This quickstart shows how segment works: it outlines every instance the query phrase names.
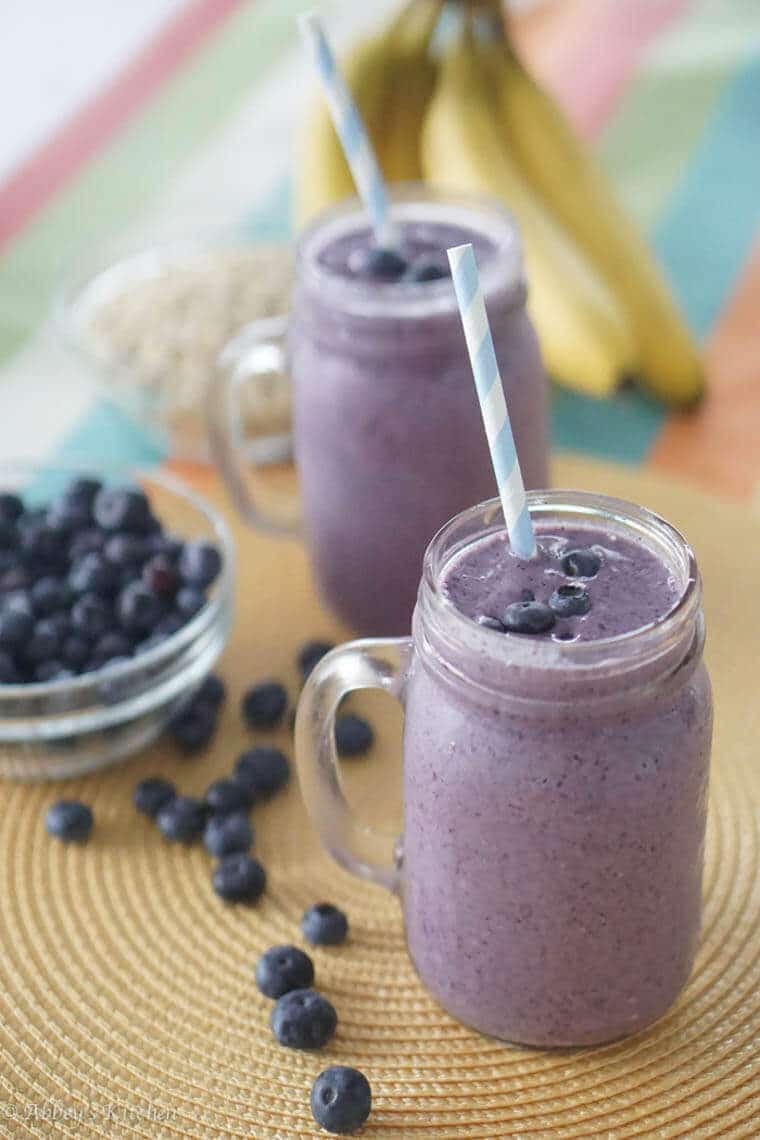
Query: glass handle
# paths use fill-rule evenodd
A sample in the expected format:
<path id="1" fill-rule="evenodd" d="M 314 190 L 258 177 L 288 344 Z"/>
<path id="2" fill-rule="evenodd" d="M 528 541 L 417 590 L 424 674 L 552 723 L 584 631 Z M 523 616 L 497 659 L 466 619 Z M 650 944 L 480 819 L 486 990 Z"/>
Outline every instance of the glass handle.
<path id="1" fill-rule="evenodd" d="M 412 654 L 411 638 L 353 641 L 332 651 L 320 661 L 309 676 L 299 702 L 296 723 L 296 754 L 299 778 L 306 806 L 325 848 L 337 862 L 356 875 L 380 884 L 394 891 L 399 887 L 400 873 L 395 860 L 393 839 L 361 823 L 353 813 L 345 797 L 334 739 L 334 728 L 337 709 L 343 697 L 356 690 L 377 688 L 389 693 L 403 703 L 407 676 Z"/>
<path id="2" fill-rule="evenodd" d="M 211 453 L 222 475 L 234 504 L 243 518 L 261 530 L 277 534 L 296 534 L 300 528 L 300 510 L 297 495 L 279 496 L 276 510 L 264 510 L 260 504 L 253 472 L 258 467 L 292 458 L 292 436 L 290 427 L 257 439 L 246 445 L 242 429 L 245 419 L 241 411 L 241 396 L 259 393 L 263 397 L 267 388 L 271 388 L 272 376 L 277 376 L 280 385 L 288 384 L 285 346 L 289 318 L 281 316 L 258 321 L 248 326 L 222 350 L 206 393 L 206 417 Z"/>

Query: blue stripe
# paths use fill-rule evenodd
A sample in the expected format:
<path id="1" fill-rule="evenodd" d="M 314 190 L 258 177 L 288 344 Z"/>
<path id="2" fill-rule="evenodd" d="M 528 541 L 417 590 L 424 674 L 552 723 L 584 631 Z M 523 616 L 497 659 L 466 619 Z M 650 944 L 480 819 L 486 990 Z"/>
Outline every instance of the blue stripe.
<path id="1" fill-rule="evenodd" d="M 514 524 L 510 533 L 510 539 L 512 547 L 518 554 L 529 557 L 535 546 L 535 537 L 528 509 L 526 504 Z"/>
<path id="2" fill-rule="evenodd" d="M 321 29 L 319 29 L 316 39 L 316 61 L 319 72 L 328 83 L 332 84 L 337 68 L 336 63 L 328 43 Z"/>
<path id="3" fill-rule="evenodd" d="M 473 363 L 473 373 L 479 398 L 482 403 L 490 391 L 499 374 L 491 332 L 487 331 L 476 354 Z"/>
<path id="4" fill-rule="evenodd" d="M 510 475 L 517 461 L 515 446 L 510 425 L 507 419 L 493 442 L 492 451 L 492 457 L 498 485 L 501 486 L 506 478 Z"/>
<path id="5" fill-rule="evenodd" d="M 710 330 L 747 257 L 760 226 L 760 58 L 752 58 L 728 83 L 683 179 L 655 230 L 654 245 L 691 326 L 702 336 Z"/>
<path id="6" fill-rule="evenodd" d="M 347 159 L 351 161 L 358 153 L 364 141 L 364 131 L 362 123 L 355 105 L 351 104 L 346 109 L 346 114 L 340 128 L 341 139 Z"/>

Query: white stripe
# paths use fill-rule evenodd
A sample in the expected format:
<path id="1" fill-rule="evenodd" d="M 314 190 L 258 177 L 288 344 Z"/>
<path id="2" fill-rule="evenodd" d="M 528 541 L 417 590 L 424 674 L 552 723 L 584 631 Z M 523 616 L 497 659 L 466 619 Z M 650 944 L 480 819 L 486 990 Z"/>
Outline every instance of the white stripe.
<path id="1" fill-rule="evenodd" d="M 488 393 L 482 402 L 482 413 L 488 441 L 491 447 L 502 428 L 507 416 L 507 410 L 501 378 L 498 374 Z"/>
<path id="2" fill-rule="evenodd" d="M 506 519 L 516 519 L 522 510 L 525 503 L 525 493 L 519 463 L 515 463 L 514 467 L 500 489 L 500 495 Z"/>
<path id="3" fill-rule="evenodd" d="M 478 288 L 464 317 L 465 328 L 468 332 L 468 344 L 472 343 L 477 353 L 480 348 L 489 328 L 482 292 Z"/>

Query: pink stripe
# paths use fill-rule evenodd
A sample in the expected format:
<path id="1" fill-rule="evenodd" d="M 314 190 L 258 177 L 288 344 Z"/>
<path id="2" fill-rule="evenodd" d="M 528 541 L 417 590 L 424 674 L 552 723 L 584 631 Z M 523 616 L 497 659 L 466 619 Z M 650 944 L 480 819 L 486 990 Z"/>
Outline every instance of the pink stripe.
<path id="1" fill-rule="evenodd" d="M 572 49 L 555 62 L 553 74 L 547 77 L 548 85 L 561 102 L 581 133 L 588 138 L 595 138 L 609 118 L 647 49 L 667 25 L 680 16 L 688 6 L 689 0 L 608 0 L 594 12 L 596 18 L 585 28 L 581 42 L 573 41 Z"/>
<path id="2" fill-rule="evenodd" d="M 96 153 L 107 141 L 153 94 L 164 81 L 244 0 L 192 0 L 141 51 L 120 74 L 79 111 L 10 177 L 0 185 L 0 248 L 31 219 L 74 174 L 79 167 Z"/>

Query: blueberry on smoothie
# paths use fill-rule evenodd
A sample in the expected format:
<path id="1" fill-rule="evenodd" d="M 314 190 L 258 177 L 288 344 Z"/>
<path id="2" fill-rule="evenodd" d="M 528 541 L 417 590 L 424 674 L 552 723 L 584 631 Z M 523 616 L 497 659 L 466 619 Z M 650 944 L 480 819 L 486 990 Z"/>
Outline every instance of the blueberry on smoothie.
<path id="1" fill-rule="evenodd" d="M 485 628 L 491 629 L 501 633 L 505 632 L 505 627 L 499 619 L 489 615 L 479 615 L 476 620 L 478 624 Z"/>
<path id="2" fill-rule="evenodd" d="M 355 1132 L 366 1122 L 371 1110 L 371 1088 L 364 1074 L 354 1068 L 346 1066 L 331 1066 L 319 1075 L 313 1085 L 310 1100 L 312 1113 L 317 1124 L 327 1132 L 341 1135 Z"/>
<path id="3" fill-rule="evenodd" d="M 279 1043 L 290 1048 L 305 1049 L 321 1048 L 332 1037 L 337 1026 L 337 1015 L 333 1006 L 324 996 L 310 988 L 302 988 L 285 993 L 277 1002 L 271 1014 L 270 1022 L 273 1033 Z"/>
<path id="4" fill-rule="evenodd" d="M 550 606 L 534 601 L 520 601 L 507 606 L 502 619 L 505 629 L 509 632 L 534 635 L 546 632 L 554 626 L 557 617 Z"/>
<path id="5" fill-rule="evenodd" d="M 400 280 L 406 272 L 408 263 L 400 252 L 390 249 L 371 245 L 357 248 L 351 253 L 349 261 L 349 269 L 355 276 L 376 281 L 392 282 Z"/>
<path id="6" fill-rule="evenodd" d="M 349 926 L 347 916 L 337 907 L 329 903 L 318 903 L 307 909 L 302 918 L 301 925 L 302 933 L 307 940 L 314 945 L 337 945 L 343 943 L 347 938 Z"/>
<path id="7" fill-rule="evenodd" d="M 549 604 L 558 617 L 582 616 L 587 613 L 591 607 L 591 597 L 583 586 L 575 584 L 561 586 L 553 592 L 549 600 Z"/>
<path id="8" fill-rule="evenodd" d="M 258 989 L 267 997 L 278 999 L 287 993 L 297 989 L 310 988 L 314 979 L 314 966 L 311 958 L 303 950 L 291 945 L 273 946 L 261 955 L 255 967 L 255 978 Z"/>
<path id="9" fill-rule="evenodd" d="M 212 880 L 213 888 L 217 895 L 229 903 L 252 903 L 258 900 L 266 887 L 266 875 L 264 867 L 255 859 L 244 852 L 223 857 L 219 862 L 213 874 Z"/>
<path id="10" fill-rule="evenodd" d="M 450 277 L 450 268 L 445 254 L 438 254 L 423 253 L 413 259 L 404 277 L 405 281 L 420 283 L 444 279 Z"/>
<path id="11" fill-rule="evenodd" d="M 329 652 L 334 648 L 334 644 L 330 642 L 316 639 L 303 644 L 298 653 L 297 662 L 301 675 L 304 680 L 308 677 L 318 662 Z"/>
<path id="12" fill-rule="evenodd" d="M 562 558 L 562 570 L 570 577 L 580 577 L 589 578 L 597 575 L 601 566 L 601 559 L 593 550 L 585 548 L 579 548 L 566 552 Z"/>

